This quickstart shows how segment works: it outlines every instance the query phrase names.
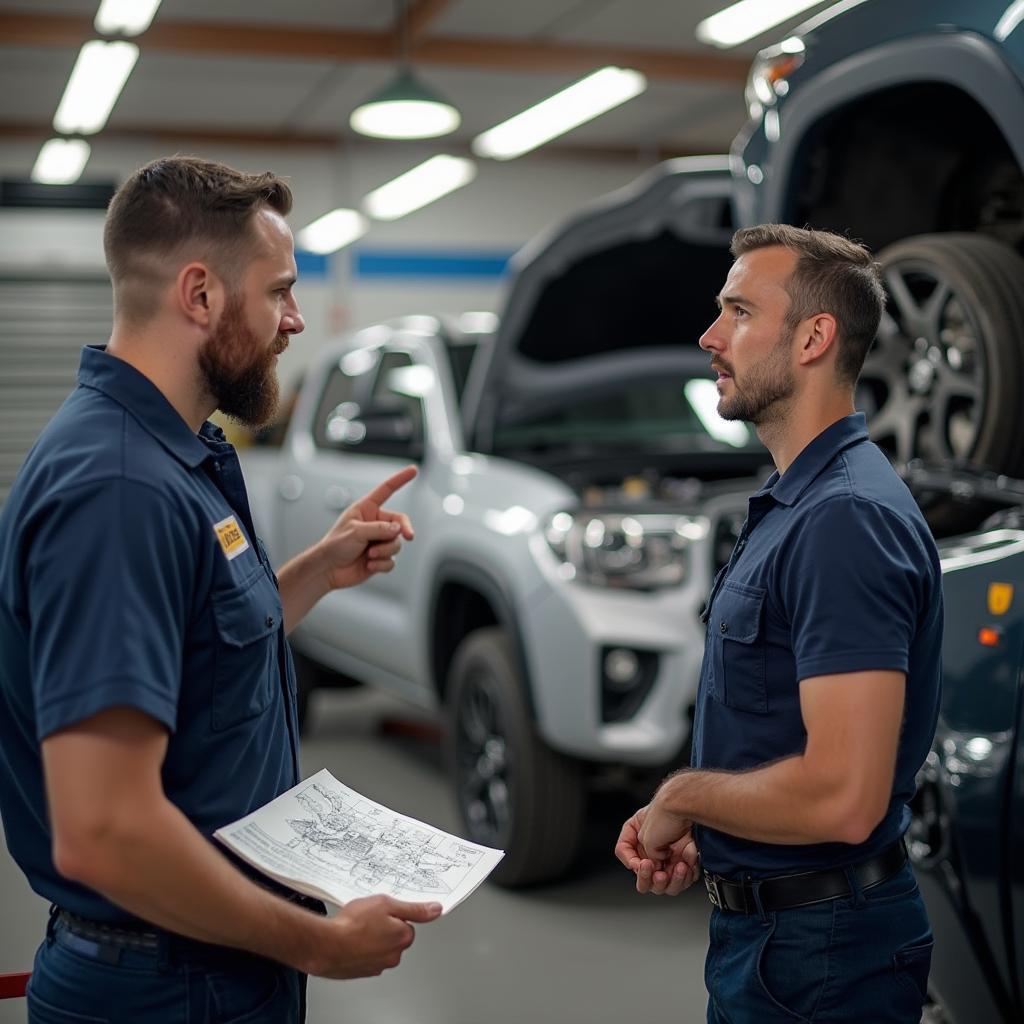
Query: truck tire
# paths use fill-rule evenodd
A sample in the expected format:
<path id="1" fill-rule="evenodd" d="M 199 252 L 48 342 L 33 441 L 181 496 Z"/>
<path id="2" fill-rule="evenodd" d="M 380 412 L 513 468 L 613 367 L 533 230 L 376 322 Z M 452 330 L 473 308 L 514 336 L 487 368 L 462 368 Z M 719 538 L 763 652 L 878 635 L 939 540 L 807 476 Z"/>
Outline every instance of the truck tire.
<path id="1" fill-rule="evenodd" d="M 889 298 L 878 336 L 867 357 L 858 390 L 858 406 L 868 414 L 871 435 L 899 465 L 917 457 L 930 461 L 959 461 L 1011 475 L 1024 471 L 1024 406 L 1020 390 L 1024 364 L 1024 260 L 1008 246 L 986 236 L 962 233 L 916 236 L 887 247 L 878 257 Z"/>
<path id="2" fill-rule="evenodd" d="M 524 683 L 515 650 L 505 630 L 489 626 L 470 633 L 458 647 L 449 670 L 446 707 L 446 754 L 466 835 L 476 842 L 505 850 L 505 856 L 490 877 L 495 883 L 510 888 L 558 878 L 568 870 L 576 855 L 583 832 L 585 801 L 584 777 L 578 763 L 550 749 L 536 734 L 526 701 Z"/>

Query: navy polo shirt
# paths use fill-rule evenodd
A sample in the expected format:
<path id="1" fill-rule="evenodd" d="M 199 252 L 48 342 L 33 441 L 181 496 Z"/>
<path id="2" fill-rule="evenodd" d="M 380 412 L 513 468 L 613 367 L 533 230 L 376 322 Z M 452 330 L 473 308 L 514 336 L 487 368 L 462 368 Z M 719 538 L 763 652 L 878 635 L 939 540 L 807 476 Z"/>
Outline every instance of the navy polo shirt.
<path id="1" fill-rule="evenodd" d="M 77 386 L 32 448 L 0 514 L 0 805 L 8 847 L 37 894 L 81 916 L 108 921 L 130 920 L 131 916 L 96 893 L 61 876 L 54 867 L 39 744 L 53 733 L 112 707 L 133 707 L 160 722 L 170 735 L 161 777 L 166 795 L 205 836 L 279 795 L 298 781 L 294 682 L 276 579 L 254 531 L 237 455 L 218 428 L 208 422 L 197 437 L 152 382 L 128 364 L 96 347 L 83 350 Z"/>
<path id="2" fill-rule="evenodd" d="M 701 769 L 744 770 L 802 752 L 807 742 L 799 704 L 799 682 L 812 677 L 869 670 L 891 670 L 906 673 L 905 720 L 899 743 L 893 792 L 885 817 L 864 844 L 778 845 L 748 841 L 702 826 L 696 831 L 704 868 L 718 874 L 756 877 L 856 863 L 877 853 L 902 835 L 911 819 L 907 804 L 915 792 L 915 776 L 929 751 L 938 715 L 942 626 L 941 578 L 937 549 L 920 509 L 881 451 L 869 441 L 863 414 L 852 414 L 829 426 L 802 451 L 782 477 L 776 472 L 749 501 L 748 515 L 728 566 L 716 578 L 709 601 L 705 652 L 698 693 L 693 764 Z"/>

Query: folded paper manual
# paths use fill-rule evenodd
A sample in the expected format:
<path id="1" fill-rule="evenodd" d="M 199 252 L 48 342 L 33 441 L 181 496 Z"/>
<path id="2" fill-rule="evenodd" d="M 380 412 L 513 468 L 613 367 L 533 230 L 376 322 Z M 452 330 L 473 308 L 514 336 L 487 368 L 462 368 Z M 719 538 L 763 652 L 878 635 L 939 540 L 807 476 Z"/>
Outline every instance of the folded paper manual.
<path id="1" fill-rule="evenodd" d="M 376 894 L 388 894 L 404 900 L 440 902 L 446 914 L 473 892 L 501 860 L 505 852 L 475 844 L 398 813 L 368 799 L 337 781 L 325 768 L 256 811 L 214 832 L 216 838 L 249 864 L 292 889 L 340 906 L 353 899 Z"/>

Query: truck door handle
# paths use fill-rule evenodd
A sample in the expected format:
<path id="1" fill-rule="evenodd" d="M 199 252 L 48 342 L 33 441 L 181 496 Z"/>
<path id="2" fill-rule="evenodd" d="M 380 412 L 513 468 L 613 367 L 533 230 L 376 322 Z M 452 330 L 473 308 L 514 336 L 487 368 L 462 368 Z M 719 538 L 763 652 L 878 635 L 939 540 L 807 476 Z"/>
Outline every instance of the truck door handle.
<path id="1" fill-rule="evenodd" d="M 328 486 L 325 492 L 324 499 L 326 507 L 331 511 L 340 512 L 346 509 L 351 502 L 351 495 L 348 489 L 339 485 L 333 484 Z"/>
<path id="2" fill-rule="evenodd" d="M 281 497 L 287 501 L 297 501 L 301 496 L 304 489 L 304 484 L 301 478 L 293 474 L 288 474 L 281 479 L 278 486 L 278 490 Z"/>

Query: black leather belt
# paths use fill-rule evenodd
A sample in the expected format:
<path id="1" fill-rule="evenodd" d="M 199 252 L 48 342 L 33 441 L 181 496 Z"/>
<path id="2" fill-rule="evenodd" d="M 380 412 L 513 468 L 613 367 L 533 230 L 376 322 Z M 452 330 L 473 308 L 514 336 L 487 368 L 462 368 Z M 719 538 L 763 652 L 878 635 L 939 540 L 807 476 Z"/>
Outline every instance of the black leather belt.
<path id="1" fill-rule="evenodd" d="M 769 912 L 795 908 L 853 895 L 845 869 L 831 869 L 740 881 L 705 872 L 704 881 L 711 904 L 721 909 L 745 914 L 758 913 L 758 907 L 754 897 L 754 886 L 759 884 L 759 900 L 764 911 Z M 901 839 L 876 856 L 849 868 L 854 875 L 861 890 L 867 890 L 889 879 L 901 869 L 907 858 L 905 847 Z"/>
<path id="2" fill-rule="evenodd" d="M 64 909 L 58 909 L 56 916 L 57 920 L 69 933 L 102 945 L 125 949 L 157 951 L 160 936 L 154 931 L 146 930 L 141 926 L 136 927 L 129 924 L 113 925 L 80 917 Z"/>

